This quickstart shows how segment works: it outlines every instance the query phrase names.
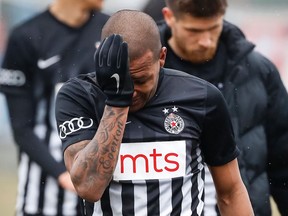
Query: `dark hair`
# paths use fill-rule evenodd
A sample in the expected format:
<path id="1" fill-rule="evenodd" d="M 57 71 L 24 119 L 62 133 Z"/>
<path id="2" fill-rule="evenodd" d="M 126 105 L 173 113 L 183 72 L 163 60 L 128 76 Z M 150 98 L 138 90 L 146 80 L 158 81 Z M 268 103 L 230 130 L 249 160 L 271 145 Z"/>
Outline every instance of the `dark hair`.
<path id="1" fill-rule="evenodd" d="M 117 12 L 112 15 L 106 23 L 102 29 L 102 39 L 112 34 L 119 34 L 124 38 L 122 39 L 128 43 L 129 55 L 130 60 L 136 59 L 144 54 L 147 50 L 151 50 L 153 54 L 154 60 L 158 60 L 160 56 L 161 44 L 160 35 L 158 27 L 153 19 L 147 14 L 141 11 L 124 9 Z"/>
<path id="2" fill-rule="evenodd" d="M 227 0 L 165 0 L 167 7 L 169 7 L 172 11 L 173 12 L 175 17 L 178 18 L 185 14 L 192 15 L 190 16 L 197 17 L 212 17 L 217 15 L 221 15 L 225 14 L 227 6 Z"/>

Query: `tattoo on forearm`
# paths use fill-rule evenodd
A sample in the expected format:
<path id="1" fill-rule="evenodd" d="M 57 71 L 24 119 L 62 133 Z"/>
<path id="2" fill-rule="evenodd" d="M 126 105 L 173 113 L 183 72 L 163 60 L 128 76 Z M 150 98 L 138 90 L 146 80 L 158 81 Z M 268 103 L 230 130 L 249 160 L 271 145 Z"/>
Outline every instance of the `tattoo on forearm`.
<path id="1" fill-rule="evenodd" d="M 86 175 L 91 177 L 87 183 L 88 184 L 93 184 L 96 177 L 106 181 L 110 181 L 112 175 L 117 161 L 120 145 L 124 131 L 127 112 L 117 113 L 117 114 L 111 109 L 106 109 L 100 125 L 97 132 L 97 138 L 92 140 L 90 144 L 85 148 L 86 155 L 82 159 L 78 161 L 79 165 Z M 83 177 L 79 171 L 79 181 Z"/>

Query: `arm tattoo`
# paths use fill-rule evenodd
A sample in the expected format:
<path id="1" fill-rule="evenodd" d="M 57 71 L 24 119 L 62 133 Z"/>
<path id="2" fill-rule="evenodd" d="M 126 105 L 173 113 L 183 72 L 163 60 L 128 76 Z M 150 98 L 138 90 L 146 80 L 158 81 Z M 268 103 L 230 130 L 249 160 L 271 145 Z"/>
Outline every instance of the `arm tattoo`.
<path id="1" fill-rule="evenodd" d="M 125 123 L 127 118 L 127 112 L 123 109 L 116 110 L 110 107 L 106 107 L 102 118 L 99 127 L 95 136 L 87 146 L 75 157 L 76 163 L 77 170 L 77 174 L 72 177 L 74 177 L 73 181 L 77 184 L 77 183 L 83 183 L 83 178 L 87 177 L 86 178 L 85 183 L 89 188 L 98 183 L 107 185 L 110 181 L 112 177 L 118 158 L 119 151 L 125 127 Z M 102 183 L 98 182 L 102 180 Z"/>

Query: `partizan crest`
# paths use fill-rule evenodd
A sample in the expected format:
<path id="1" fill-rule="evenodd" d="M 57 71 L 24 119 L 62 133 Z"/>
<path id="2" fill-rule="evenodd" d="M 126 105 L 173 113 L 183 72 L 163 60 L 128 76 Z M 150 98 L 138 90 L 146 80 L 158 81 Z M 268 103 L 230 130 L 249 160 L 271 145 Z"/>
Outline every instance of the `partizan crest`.
<path id="1" fill-rule="evenodd" d="M 173 106 L 175 107 L 171 108 L 171 112 L 169 108 L 165 108 L 162 110 L 165 115 L 167 115 L 164 121 L 164 127 L 166 130 L 168 132 L 172 134 L 179 134 L 184 128 L 184 124 L 185 126 L 183 119 L 178 115 L 174 113 L 178 113 L 178 107 Z"/>

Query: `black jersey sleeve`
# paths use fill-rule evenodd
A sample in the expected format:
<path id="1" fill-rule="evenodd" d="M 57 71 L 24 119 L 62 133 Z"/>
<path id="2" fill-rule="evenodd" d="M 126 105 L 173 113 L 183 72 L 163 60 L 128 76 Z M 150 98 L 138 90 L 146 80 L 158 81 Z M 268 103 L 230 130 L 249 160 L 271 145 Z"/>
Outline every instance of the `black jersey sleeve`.
<path id="1" fill-rule="evenodd" d="M 57 125 L 59 136 L 62 142 L 63 152 L 70 145 L 78 142 L 84 140 L 91 140 L 94 136 L 98 127 L 98 123 L 95 117 L 96 117 L 92 101 L 91 100 L 90 93 L 85 90 L 80 83 L 75 80 L 77 79 L 72 79 L 65 83 L 59 91 L 56 98 L 56 103 L 55 110 Z"/>
<path id="2" fill-rule="evenodd" d="M 64 164 L 55 160 L 49 152 L 48 146 L 46 144 L 45 140 L 39 138 L 34 132 L 34 127 L 36 119 L 35 113 L 35 97 L 33 89 L 33 78 L 31 69 L 34 56 L 28 41 L 24 41 L 26 40 L 25 36 L 18 31 L 13 31 L 10 36 L 0 74 L 0 89 L 6 96 L 10 119 L 11 126 L 15 142 L 19 147 L 20 151 L 27 153 L 30 159 L 39 165 L 50 175 L 56 178 L 66 170 Z"/>
<path id="3" fill-rule="evenodd" d="M 16 29 L 11 34 L 8 40 L 7 46 L 2 65 L 0 72 L 0 91 L 4 93 L 12 94 L 16 94 L 23 91 L 31 91 L 33 79 L 32 68 L 35 61 L 36 63 L 35 52 L 32 48 L 31 43 L 27 42 L 27 37 L 24 36 L 20 30 Z"/>
<path id="4" fill-rule="evenodd" d="M 201 138 L 202 140 L 201 144 L 204 157 L 206 163 L 211 166 L 218 166 L 223 165 L 231 161 L 237 157 L 239 153 L 238 149 L 235 142 L 234 137 L 232 126 L 230 118 L 225 100 L 220 91 L 213 86 L 208 85 L 207 91 L 206 112 L 204 121 L 203 130 Z"/>

